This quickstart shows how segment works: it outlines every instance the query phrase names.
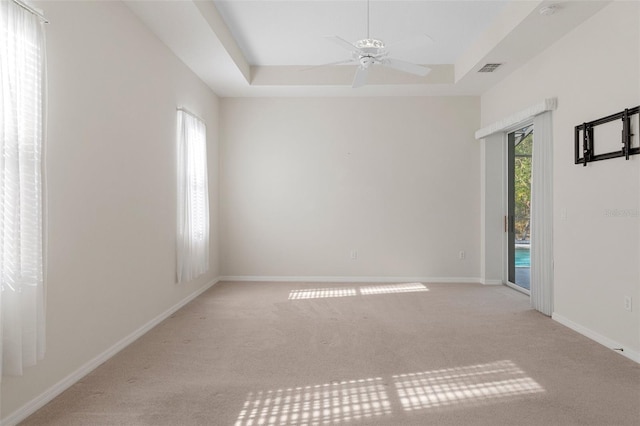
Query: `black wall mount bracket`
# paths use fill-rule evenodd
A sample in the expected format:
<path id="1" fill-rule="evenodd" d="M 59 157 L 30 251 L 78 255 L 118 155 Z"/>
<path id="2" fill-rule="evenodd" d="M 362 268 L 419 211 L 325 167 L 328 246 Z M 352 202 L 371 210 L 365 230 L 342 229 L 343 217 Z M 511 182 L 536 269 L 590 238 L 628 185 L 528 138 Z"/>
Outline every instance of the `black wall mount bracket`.
<path id="1" fill-rule="evenodd" d="M 640 106 L 629 108 L 621 112 L 589 122 L 575 126 L 575 164 L 583 164 L 584 167 L 590 162 L 621 157 L 625 157 L 626 161 L 632 155 L 640 154 L 640 147 L 633 147 L 632 143 L 631 122 L 631 117 L 637 115 L 640 130 Z M 618 120 L 622 120 L 622 146 L 620 150 L 597 154 L 595 152 L 594 127 L 607 123 L 612 122 Z"/>

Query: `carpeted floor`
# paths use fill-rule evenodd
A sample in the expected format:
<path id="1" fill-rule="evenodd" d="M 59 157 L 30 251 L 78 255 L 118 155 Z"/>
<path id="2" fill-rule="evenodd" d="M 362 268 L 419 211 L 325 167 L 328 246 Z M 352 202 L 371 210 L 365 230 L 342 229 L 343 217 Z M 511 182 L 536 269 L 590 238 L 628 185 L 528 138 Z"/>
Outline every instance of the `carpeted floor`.
<path id="1" fill-rule="evenodd" d="M 506 287 L 471 284 L 435 284 L 415 285 L 286 283 L 240 283 L 222 282 L 192 302 L 26 420 L 23 425 L 297 425 L 310 424 L 403 425 L 640 425 L 640 366 L 530 309 L 527 297 Z"/>

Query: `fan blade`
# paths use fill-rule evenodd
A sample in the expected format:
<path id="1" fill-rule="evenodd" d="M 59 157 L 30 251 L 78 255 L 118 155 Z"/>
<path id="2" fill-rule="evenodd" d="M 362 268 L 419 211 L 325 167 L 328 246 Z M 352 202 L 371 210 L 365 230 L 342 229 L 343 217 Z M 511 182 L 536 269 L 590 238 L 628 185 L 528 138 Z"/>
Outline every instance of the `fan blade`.
<path id="1" fill-rule="evenodd" d="M 408 62 L 395 59 L 388 58 L 382 61 L 382 65 L 412 74 L 422 76 L 426 76 L 431 70 L 430 68 Z"/>
<path id="2" fill-rule="evenodd" d="M 369 70 L 370 69 L 366 68 L 359 66 L 356 71 L 352 85 L 352 88 L 358 88 L 364 86 L 366 83 L 367 78 Z"/>
<path id="3" fill-rule="evenodd" d="M 354 52 L 359 53 L 360 51 L 357 47 L 348 41 L 338 36 L 326 36 L 327 39 L 330 40 L 346 49 L 351 51 Z"/>
<path id="4" fill-rule="evenodd" d="M 328 63 L 323 64 L 314 66 L 312 66 L 300 69 L 299 71 L 306 71 L 318 68 L 329 66 L 344 64 L 352 63 L 357 62 L 353 59 L 347 59 L 349 60 L 345 60 Z"/>

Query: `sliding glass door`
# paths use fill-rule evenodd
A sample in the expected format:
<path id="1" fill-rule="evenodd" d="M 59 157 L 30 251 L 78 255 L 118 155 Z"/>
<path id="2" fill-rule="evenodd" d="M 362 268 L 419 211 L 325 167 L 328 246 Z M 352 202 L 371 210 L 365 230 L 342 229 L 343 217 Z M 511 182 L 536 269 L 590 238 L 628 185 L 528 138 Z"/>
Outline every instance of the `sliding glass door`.
<path id="1" fill-rule="evenodd" d="M 508 211 L 505 222 L 508 242 L 508 282 L 513 286 L 528 293 L 530 286 L 530 221 L 531 199 L 531 166 L 533 143 L 533 125 L 529 125 L 508 134 Z"/>

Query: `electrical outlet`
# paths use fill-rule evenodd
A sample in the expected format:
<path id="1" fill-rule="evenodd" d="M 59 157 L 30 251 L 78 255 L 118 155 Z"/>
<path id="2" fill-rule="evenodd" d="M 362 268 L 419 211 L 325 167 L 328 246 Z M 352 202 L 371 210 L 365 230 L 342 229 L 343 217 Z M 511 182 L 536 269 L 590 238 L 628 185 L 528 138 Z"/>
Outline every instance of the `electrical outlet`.
<path id="1" fill-rule="evenodd" d="M 632 311 L 632 298 L 629 296 L 625 296 L 624 299 L 624 306 L 625 310 L 630 311 Z"/>
<path id="2" fill-rule="evenodd" d="M 466 256 L 466 255 L 465 251 L 460 251 L 459 254 L 459 259 L 461 260 L 465 260 Z"/>
<path id="3" fill-rule="evenodd" d="M 358 256 L 358 254 L 357 250 L 351 250 L 350 253 L 350 259 L 353 260 L 357 260 Z"/>

